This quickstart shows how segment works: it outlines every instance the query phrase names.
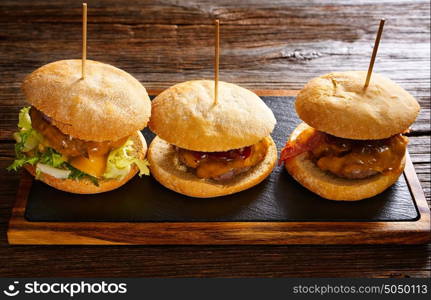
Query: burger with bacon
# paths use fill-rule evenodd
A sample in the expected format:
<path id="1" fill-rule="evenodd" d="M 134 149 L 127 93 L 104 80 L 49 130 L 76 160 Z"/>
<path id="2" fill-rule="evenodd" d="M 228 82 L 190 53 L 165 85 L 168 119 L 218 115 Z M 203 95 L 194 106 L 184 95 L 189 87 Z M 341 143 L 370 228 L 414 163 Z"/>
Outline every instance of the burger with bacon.
<path id="1" fill-rule="evenodd" d="M 164 186 L 179 193 L 190 196 L 203 198 L 220 196 L 238 192 L 258 184 L 270 174 L 276 164 L 277 156 L 276 146 L 270 135 L 276 123 L 273 113 L 257 95 L 250 91 L 236 85 L 219 81 L 218 90 L 218 100 L 214 96 L 214 82 L 209 80 L 196 80 L 177 84 L 164 91 L 152 101 L 152 114 L 149 126 L 152 131 L 157 134 L 149 147 L 148 158 L 152 175 Z"/>
<path id="2" fill-rule="evenodd" d="M 351 71 L 327 74 L 311 80 L 300 92 L 295 103 L 298 116 L 304 121 L 293 132 L 281 153 L 280 162 L 284 164 L 289 173 L 303 186 L 324 198 L 335 200 L 353 201 L 371 197 L 382 192 L 394 183 L 403 172 L 408 138 L 404 135 L 415 120 L 420 109 L 419 104 L 409 93 L 389 79 L 377 74 L 373 74 L 370 85 L 364 90 L 366 72 Z"/>
<path id="3" fill-rule="evenodd" d="M 126 72 L 110 65 L 88 60 L 86 62 L 86 77 L 81 79 L 81 60 L 61 60 L 43 66 L 27 76 L 23 83 L 22 88 L 30 106 L 21 109 L 18 125 L 19 131 L 13 134 L 17 142 L 15 146 L 16 158 L 8 170 L 16 170 L 23 167 L 40 180 L 53 187 L 67 192 L 88 194 L 104 192 L 117 188 L 132 178 L 136 173 L 149 174 L 145 157 L 147 145 L 140 131 L 147 125 L 151 111 L 151 102 L 144 87 L 133 77 Z"/>

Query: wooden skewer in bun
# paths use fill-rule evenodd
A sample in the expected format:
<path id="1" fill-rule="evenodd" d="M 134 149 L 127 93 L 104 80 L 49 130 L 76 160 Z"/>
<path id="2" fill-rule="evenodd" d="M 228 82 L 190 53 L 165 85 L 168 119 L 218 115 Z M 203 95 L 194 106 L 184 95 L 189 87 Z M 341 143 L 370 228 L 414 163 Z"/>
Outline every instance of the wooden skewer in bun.
<path id="1" fill-rule="evenodd" d="M 383 30 L 383 28 L 385 23 L 385 19 L 381 19 L 380 22 L 379 27 L 375 41 L 375 42 L 369 66 L 365 83 L 364 88 L 366 90 L 369 85 L 370 81 L 374 65 L 375 60 L 380 42 L 381 37 Z"/>
<path id="2" fill-rule="evenodd" d="M 83 3 L 82 6 L 83 11 L 82 12 L 82 60 L 82 65 L 81 69 L 82 79 L 85 79 L 85 68 L 87 53 L 87 3 Z"/>
<path id="3" fill-rule="evenodd" d="M 216 19 L 214 23 L 215 25 L 215 47 L 214 68 L 214 104 L 216 105 L 218 102 L 218 91 L 219 71 L 219 60 L 220 44 L 220 40 L 219 27 L 220 23 L 218 19 Z"/>

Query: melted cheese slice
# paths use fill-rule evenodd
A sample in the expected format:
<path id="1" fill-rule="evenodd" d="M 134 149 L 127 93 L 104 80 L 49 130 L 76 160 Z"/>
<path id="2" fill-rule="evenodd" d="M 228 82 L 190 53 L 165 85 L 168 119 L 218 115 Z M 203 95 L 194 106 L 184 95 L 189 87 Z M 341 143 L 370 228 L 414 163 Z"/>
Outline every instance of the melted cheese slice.
<path id="1" fill-rule="evenodd" d="M 98 155 L 90 154 L 88 158 L 84 157 L 85 156 L 80 156 L 73 158 L 70 162 L 71 165 L 79 170 L 88 174 L 95 177 L 102 177 L 106 169 L 107 157 L 107 155 Z"/>

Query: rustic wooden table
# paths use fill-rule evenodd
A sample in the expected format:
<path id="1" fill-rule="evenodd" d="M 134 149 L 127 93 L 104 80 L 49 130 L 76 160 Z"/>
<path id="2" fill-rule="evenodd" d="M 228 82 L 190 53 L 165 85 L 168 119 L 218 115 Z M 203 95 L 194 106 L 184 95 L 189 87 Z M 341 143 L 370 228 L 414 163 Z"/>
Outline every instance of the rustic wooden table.
<path id="1" fill-rule="evenodd" d="M 379 20 L 383 16 L 387 21 L 374 71 L 387 75 L 413 94 L 420 102 L 422 110 L 410 136 L 409 149 L 428 201 L 430 196 L 430 1 L 347 1 L 319 2 L 258 0 L 246 1 L 171 1 L 116 1 L 93 1 L 89 1 L 88 47 L 89 58 L 113 64 L 133 74 L 148 88 L 163 88 L 181 81 L 212 76 L 213 34 L 212 18 L 221 19 L 221 79 L 253 88 L 276 89 L 299 89 L 312 77 L 332 71 L 366 69 Z M 324 277 L 364 276 L 371 277 L 430 277 L 430 245 L 404 246 L 213 246 L 102 247 L 76 246 L 71 247 L 9 246 L 6 239 L 6 230 L 18 185 L 19 175 L 4 170 L 13 160 L 13 144 L 11 133 L 15 130 L 19 108 L 25 104 L 19 87 L 23 77 L 37 67 L 52 61 L 68 58 L 80 58 L 81 8 L 77 1 L 24 1 L 2 0 L 0 6 L 0 178 L 0 276 L 195 276 Z"/>

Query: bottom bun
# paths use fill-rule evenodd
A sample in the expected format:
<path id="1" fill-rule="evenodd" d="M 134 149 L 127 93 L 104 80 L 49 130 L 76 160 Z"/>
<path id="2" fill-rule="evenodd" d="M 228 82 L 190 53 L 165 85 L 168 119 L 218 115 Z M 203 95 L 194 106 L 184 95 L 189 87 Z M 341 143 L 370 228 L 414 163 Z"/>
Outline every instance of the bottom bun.
<path id="1" fill-rule="evenodd" d="M 306 188 L 322 197 L 330 200 L 347 201 L 354 201 L 372 197 L 382 192 L 395 183 L 404 170 L 405 164 L 405 156 L 404 156 L 398 169 L 392 171 L 362 179 L 347 179 L 336 176 L 322 170 L 310 159 L 308 152 L 306 152 L 289 159 L 285 163 L 286 168 L 293 178 Z M 302 122 L 292 133 L 290 137 L 290 141 L 295 140 L 298 135 L 309 126 Z"/>
<path id="2" fill-rule="evenodd" d="M 138 173 L 138 169 L 134 164 L 129 173 L 125 177 L 120 180 L 112 179 L 103 179 L 99 180 L 99 184 L 97 187 L 94 183 L 87 179 L 81 179 L 77 180 L 71 179 L 59 179 L 44 173 L 41 173 L 38 179 L 54 188 L 67 192 L 79 194 L 95 194 L 110 191 L 118 188 L 126 183 Z M 139 158 L 144 159 L 147 149 L 147 145 L 145 140 L 141 133 L 139 131 L 131 137 L 134 143 L 134 147 Z M 35 177 L 35 166 L 29 165 L 25 165 L 25 168 Z"/>
<path id="3" fill-rule="evenodd" d="M 237 175 L 227 182 L 220 183 L 212 180 L 199 178 L 192 172 L 178 169 L 176 162 L 176 152 L 173 146 L 156 136 L 150 145 L 148 153 L 148 157 L 151 173 L 156 179 L 160 183 L 164 186 L 179 193 L 189 196 L 200 198 L 205 198 L 216 197 L 236 193 L 254 186 L 258 184 L 266 178 L 272 171 L 275 166 L 277 158 L 277 150 L 274 142 L 270 136 L 268 136 L 269 147 L 264 160 L 246 172 Z"/>

